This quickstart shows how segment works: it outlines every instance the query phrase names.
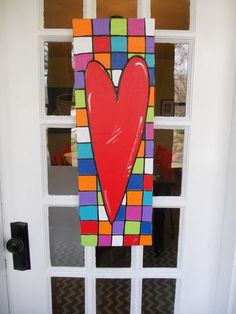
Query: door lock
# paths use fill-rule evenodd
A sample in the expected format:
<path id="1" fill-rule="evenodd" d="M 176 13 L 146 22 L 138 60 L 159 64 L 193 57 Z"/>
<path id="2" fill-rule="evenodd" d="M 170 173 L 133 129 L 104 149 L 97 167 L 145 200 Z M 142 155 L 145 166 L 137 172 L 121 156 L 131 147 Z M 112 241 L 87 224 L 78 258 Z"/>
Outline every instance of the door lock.
<path id="1" fill-rule="evenodd" d="M 31 269 L 30 260 L 29 244 L 28 233 L 28 227 L 27 223 L 21 222 L 14 222 L 10 224 L 11 226 L 11 234 L 12 238 L 11 239 L 7 241 L 6 246 L 7 250 L 13 254 L 13 259 L 14 269 L 16 270 L 20 270 L 22 271 Z"/>

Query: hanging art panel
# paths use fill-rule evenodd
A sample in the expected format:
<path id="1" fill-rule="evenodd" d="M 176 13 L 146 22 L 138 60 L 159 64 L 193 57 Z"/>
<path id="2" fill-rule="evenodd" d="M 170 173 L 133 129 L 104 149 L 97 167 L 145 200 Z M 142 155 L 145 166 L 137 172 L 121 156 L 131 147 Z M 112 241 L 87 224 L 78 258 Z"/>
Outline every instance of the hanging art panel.
<path id="1" fill-rule="evenodd" d="M 75 95 L 78 174 L 79 208 L 81 240 L 81 246 L 119 246 L 152 245 L 152 200 L 154 113 L 154 19 L 116 18 L 110 19 L 73 19 L 73 60 L 75 75 Z"/>

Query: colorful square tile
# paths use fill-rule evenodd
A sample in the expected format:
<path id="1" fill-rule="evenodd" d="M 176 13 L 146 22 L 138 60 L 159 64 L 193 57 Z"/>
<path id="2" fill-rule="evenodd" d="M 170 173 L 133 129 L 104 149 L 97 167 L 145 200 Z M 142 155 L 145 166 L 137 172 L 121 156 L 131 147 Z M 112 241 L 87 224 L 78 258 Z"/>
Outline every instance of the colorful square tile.
<path id="1" fill-rule="evenodd" d="M 97 220 L 98 218 L 97 212 L 98 210 L 97 206 L 80 206 L 79 210 L 80 216 L 80 220 Z"/>
<path id="2" fill-rule="evenodd" d="M 88 122 L 87 111 L 86 109 L 77 109 L 76 118 L 76 126 L 88 126 Z"/>
<path id="3" fill-rule="evenodd" d="M 143 194 L 143 205 L 152 206 L 152 192 L 150 191 L 144 191 Z"/>
<path id="4" fill-rule="evenodd" d="M 112 238 L 112 246 L 123 246 L 123 236 L 119 235 L 113 235 Z"/>
<path id="5" fill-rule="evenodd" d="M 143 193 L 142 191 L 127 191 L 127 205 L 142 205 L 142 201 Z"/>
<path id="6" fill-rule="evenodd" d="M 80 192 L 79 197 L 79 202 L 80 206 L 85 205 L 97 205 L 97 196 L 96 192 Z"/>
<path id="7" fill-rule="evenodd" d="M 124 238 L 124 246 L 130 246 L 139 245 L 139 235 L 125 235 Z"/>
<path id="8" fill-rule="evenodd" d="M 110 46 L 110 37 L 108 36 L 94 36 L 93 39 L 93 48 L 95 53 L 98 52 L 110 52 L 111 47 Z"/>
<path id="9" fill-rule="evenodd" d="M 145 37 L 128 37 L 128 49 L 129 53 L 134 52 L 140 53 L 145 52 Z"/>
<path id="10" fill-rule="evenodd" d="M 74 84 L 75 88 L 82 89 L 83 89 L 85 84 L 84 83 L 84 72 L 75 72 L 74 75 L 74 79 L 75 83 Z"/>
<path id="11" fill-rule="evenodd" d="M 111 67 L 110 60 L 110 54 L 108 53 L 95 53 L 94 57 L 94 61 L 95 60 L 101 63 L 104 67 L 108 69 L 109 68 Z"/>
<path id="12" fill-rule="evenodd" d="M 81 234 L 97 234 L 98 230 L 98 222 L 96 221 L 80 221 L 80 230 Z"/>
<path id="13" fill-rule="evenodd" d="M 91 19 L 73 19 L 73 35 L 76 36 L 85 36 L 92 35 L 92 23 Z"/>
<path id="14" fill-rule="evenodd" d="M 90 136 L 88 127 L 78 127 L 77 130 L 76 134 L 77 136 L 77 142 L 80 143 L 85 143 L 90 142 Z"/>
<path id="15" fill-rule="evenodd" d="M 94 35 L 109 35 L 109 29 L 110 19 L 93 19 L 93 31 Z"/>
<path id="16" fill-rule="evenodd" d="M 126 213 L 126 219 L 128 220 L 139 221 L 141 220 L 142 210 L 142 206 L 127 206 Z"/>
<path id="17" fill-rule="evenodd" d="M 94 161 L 94 159 L 83 159 L 79 158 L 78 161 L 78 171 L 79 175 L 95 175 L 97 174 L 96 167 Z"/>
<path id="18" fill-rule="evenodd" d="M 143 185 L 144 190 L 151 190 L 152 192 L 153 186 L 153 176 L 151 173 L 150 175 L 146 174 L 144 176 L 144 187 Z"/>
<path id="19" fill-rule="evenodd" d="M 75 55 L 79 54 L 88 53 L 92 53 L 93 49 L 92 37 L 76 37 L 78 38 L 74 38 L 73 45 L 74 53 Z"/>
<path id="20" fill-rule="evenodd" d="M 79 159 L 88 159 L 93 158 L 92 148 L 90 143 L 81 143 L 77 144 L 77 152 Z"/>
<path id="21" fill-rule="evenodd" d="M 145 161 L 145 174 L 153 174 L 153 158 L 146 158 Z"/>
<path id="22" fill-rule="evenodd" d="M 82 54 L 74 56 L 74 63 L 75 71 L 85 71 L 89 62 L 94 59 L 93 58 L 93 57 L 92 53 L 85 53 L 87 54 Z"/>
<path id="23" fill-rule="evenodd" d="M 79 175 L 78 178 L 78 185 L 79 191 L 95 191 L 96 189 L 96 176 L 87 176 L 89 175 L 83 176 Z"/>
<path id="24" fill-rule="evenodd" d="M 148 140 L 146 141 L 145 150 L 145 157 L 153 157 L 154 149 L 154 142 L 150 140 Z"/>
<path id="25" fill-rule="evenodd" d="M 136 175 L 132 174 L 130 177 L 128 184 L 128 190 L 142 190 L 143 186 L 143 175 Z"/>
<path id="26" fill-rule="evenodd" d="M 112 36 L 111 39 L 111 46 L 112 52 L 126 52 L 127 50 L 127 37 L 123 36 Z"/>
<path id="27" fill-rule="evenodd" d="M 128 32 L 129 36 L 132 35 L 142 35 L 144 36 L 145 21 L 144 19 L 130 18 L 128 21 Z"/>
<path id="28" fill-rule="evenodd" d="M 136 159 L 132 172 L 134 174 L 140 174 L 144 172 L 144 159 L 142 158 L 136 158 Z"/>
<path id="29" fill-rule="evenodd" d="M 85 108 L 86 103 L 85 96 L 85 91 L 83 90 L 75 90 L 75 98 L 76 106 L 74 107 L 79 108 Z"/>
<path id="30" fill-rule="evenodd" d="M 139 234 L 140 232 L 140 222 L 132 221 L 126 221 L 125 224 L 125 232 L 126 236 L 128 234 Z"/>
<path id="31" fill-rule="evenodd" d="M 112 230 L 112 226 L 110 222 L 108 221 L 100 221 L 99 224 L 99 233 L 102 234 L 110 235 Z"/>
<path id="32" fill-rule="evenodd" d="M 120 220 L 125 220 L 126 207 L 123 205 L 121 205 L 119 209 L 117 214 L 116 219 L 117 220 L 122 221 Z"/>
<path id="33" fill-rule="evenodd" d="M 113 229 L 112 227 L 113 234 L 118 234 L 122 235 L 124 231 L 124 221 L 114 221 L 113 224 Z"/>
<path id="34" fill-rule="evenodd" d="M 101 246 L 110 246 L 111 244 L 111 236 L 107 235 L 99 235 L 98 245 Z"/>
<path id="35" fill-rule="evenodd" d="M 142 222 L 141 225 L 141 234 L 151 234 L 152 232 L 152 223 L 150 222 Z"/>
<path id="36" fill-rule="evenodd" d="M 152 213 L 153 211 L 152 206 L 143 206 L 142 216 L 142 220 L 144 221 L 148 221 L 151 222 L 152 220 Z"/>
<path id="37" fill-rule="evenodd" d="M 116 19 L 111 19 L 110 23 L 111 27 L 111 35 L 126 35 L 127 33 L 127 19 L 115 18 Z"/>
<path id="38" fill-rule="evenodd" d="M 127 54 L 125 53 L 112 53 L 112 68 L 115 69 L 123 69 L 127 62 Z"/>
<path id="39" fill-rule="evenodd" d="M 97 244 L 98 236 L 96 235 L 82 235 L 81 233 L 81 245 L 84 246 L 97 246 Z"/>
<path id="40" fill-rule="evenodd" d="M 102 221 L 107 221 L 108 219 L 106 211 L 104 206 L 98 206 L 99 220 Z"/>

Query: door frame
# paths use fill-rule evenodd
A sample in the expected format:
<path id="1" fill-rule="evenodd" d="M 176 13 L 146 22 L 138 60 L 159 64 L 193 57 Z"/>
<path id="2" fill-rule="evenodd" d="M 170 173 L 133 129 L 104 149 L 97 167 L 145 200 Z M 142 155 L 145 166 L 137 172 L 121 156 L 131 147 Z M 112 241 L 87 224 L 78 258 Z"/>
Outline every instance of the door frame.
<path id="1" fill-rule="evenodd" d="M 232 65 L 231 61 L 234 57 L 234 53 L 229 46 L 229 42 L 233 38 L 232 22 L 227 20 L 229 12 L 234 11 L 235 6 L 232 0 L 219 0 L 216 5 L 214 0 L 205 1 L 199 0 L 197 12 L 198 30 L 196 34 L 196 46 L 194 79 L 193 106 L 194 114 L 191 123 L 190 159 L 192 164 L 196 165 L 196 169 L 190 169 L 187 180 L 192 183 L 190 189 L 193 194 L 187 201 L 186 206 L 187 210 L 184 223 L 188 227 L 184 229 L 185 245 L 185 251 L 190 250 L 185 261 L 185 266 L 180 283 L 186 292 L 180 295 L 179 313 L 190 313 L 184 301 L 191 300 L 194 308 L 198 309 L 199 297 L 202 301 L 201 307 L 202 313 L 213 313 L 215 301 L 215 291 L 208 292 L 207 289 L 215 287 L 219 265 L 219 243 L 222 238 L 221 234 L 215 235 L 222 225 L 226 176 L 226 166 L 225 161 L 228 155 L 229 144 L 227 140 L 229 133 L 230 118 L 232 105 L 230 102 L 232 97 L 233 89 L 227 80 L 232 73 Z M 203 182 L 201 191 L 203 195 L 202 200 L 194 191 L 194 178 L 199 176 L 198 171 L 204 175 L 204 169 L 198 169 L 198 161 L 201 145 L 193 145 L 198 136 L 203 136 L 203 147 L 206 149 L 207 166 L 212 166 L 213 173 L 208 182 Z M 5 239 L 9 238 L 9 222 L 16 213 L 17 205 L 11 201 L 11 182 L 8 178 L 4 192 L 4 217 L 6 214 L 5 231 Z M 200 265 L 197 265 L 197 272 L 200 268 L 200 275 L 193 270 L 190 259 L 192 243 L 197 246 L 193 256 L 200 259 Z M 210 52 L 216 57 L 225 62 L 218 69 L 214 69 L 209 63 Z M 3 135 L 10 131 L 3 117 L 8 112 L 6 106 L 3 111 L 1 106 L 1 130 Z M 28 214 L 34 207 L 37 218 L 41 221 L 40 205 L 32 203 L 28 205 Z M 32 9 L 32 21 L 37 15 L 36 6 L 33 2 L 24 0 L 22 7 L 29 2 L 29 9 Z M 8 143 L 5 135 L 2 147 L 5 154 L 10 153 L 12 148 Z M 206 140 L 214 141 L 217 136 L 217 141 L 224 149 L 214 146 L 213 151 Z M 39 140 L 39 133 L 36 129 L 30 139 L 29 145 Z M 17 17 L 20 22 L 19 13 L 27 17 L 27 12 L 8 12 L 11 18 Z M 200 277 L 206 277 L 209 276 L 208 285 L 202 289 Z M 166 205 L 173 205 L 173 199 L 161 199 L 157 200 Z M 33 54 L 28 62 L 39 63 L 33 59 L 38 56 L 34 47 Z M 191 229 L 190 221 L 197 218 L 198 227 Z M 4 97 L 8 101 L 6 90 L 11 90 L 13 86 L 5 86 L 8 88 L 2 88 Z M 206 73 L 205 68 L 214 76 L 210 77 L 208 73 L 209 84 L 205 84 Z M 212 129 L 208 129 L 208 118 L 213 115 Z M 7 155 L 4 162 L 1 161 L 1 167 L 6 166 L 5 169 L 11 165 L 6 159 Z M 37 30 L 33 30 L 30 35 L 34 44 Z M 223 84 L 222 90 L 215 94 L 219 87 L 217 83 L 218 79 Z M 176 32 L 176 34 L 185 38 L 189 36 L 186 32 Z M 207 213 L 206 220 L 201 220 L 196 213 L 200 209 L 203 219 Z M 161 31 L 158 35 L 163 37 L 168 36 L 170 32 Z M 33 74 L 34 86 L 38 86 L 37 74 Z M 169 127 L 162 118 L 157 121 L 164 127 Z M 211 38 L 214 33 L 221 39 L 220 43 L 215 37 L 212 45 Z M 206 189 L 207 183 L 214 187 L 209 193 Z M 9 8 L 13 5 L 2 1 L 0 7 L 5 5 Z M 213 225 L 210 235 L 207 229 L 209 222 Z M 193 290 L 189 289 L 190 293 L 186 293 L 194 282 L 198 282 Z M 12 30 L 6 29 L 7 36 L 14 35 Z M 201 248 L 208 253 L 206 257 L 201 256 Z M 10 110 L 14 110 L 13 99 L 10 99 Z M 209 21 L 208 13 L 213 11 L 213 19 Z M 206 32 L 204 26 L 211 22 L 212 23 Z M 33 115 L 38 114 L 38 108 L 31 111 Z M 205 58 L 203 48 L 208 49 L 207 57 Z M 40 163 L 40 158 L 33 157 L 33 161 Z M 193 292 L 199 296 L 197 301 L 191 293 Z M 216 114 L 209 111 L 216 106 Z M 33 125 L 29 125 L 26 132 L 33 129 Z M 210 261 L 210 265 L 204 265 L 204 260 Z M 10 75 L 14 74 L 13 67 L 10 67 Z M 38 99 L 38 95 L 29 95 L 34 99 Z M 31 159 L 27 155 L 24 164 Z M 14 54 L 11 50 L 8 61 Z M 26 50 L 30 47 L 26 40 Z M 16 113 L 20 113 L 21 108 L 17 108 Z M 199 235 L 199 227 L 201 227 L 202 235 Z M 36 248 L 32 247 L 32 253 L 36 252 Z M 39 267 L 41 271 L 47 270 L 43 267 Z M 200 98 L 205 93 L 206 99 Z M 28 102 L 25 109 L 30 109 Z M 223 180 L 218 182 L 219 175 Z M 85 12 L 90 11 L 85 6 Z M 24 29 L 25 25 L 18 25 Z M 3 176 L 6 178 L 6 169 Z M 206 131 L 208 138 L 204 137 Z M 10 17 L 7 22 L 9 27 Z M 3 69 L 8 67 L 3 64 Z M 40 184 L 35 188 L 40 189 Z M 34 238 L 31 243 L 36 243 Z M 0 63 L 4 63 L 1 57 Z M 38 90 L 32 92 L 38 94 Z M 19 103 L 23 103 L 20 97 Z M 213 156 L 219 152 L 219 156 Z M 198 248 L 199 238 L 201 242 Z M 35 259 L 33 265 L 37 265 Z M 46 244 L 40 242 L 41 246 Z M 86 2 L 94 3 L 91 0 Z M 224 103 L 227 109 L 223 108 Z M 56 35 L 52 31 L 52 36 Z M 229 34 L 229 38 L 224 35 Z M 9 52 L 5 49 L 5 54 Z M 22 126 L 22 121 L 18 123 Z M 14 134 L 10 134 L 12 139 Z M 215 195 L 215 191 L 220 192 Z M 27 79 L 26 74 L 23 78 Z M 23 170 L 18 172 L 22 174 Z M 24 205 L 24 199 L 21 200 Z M 12 39 L 16 40 L 16 36 Z"/>

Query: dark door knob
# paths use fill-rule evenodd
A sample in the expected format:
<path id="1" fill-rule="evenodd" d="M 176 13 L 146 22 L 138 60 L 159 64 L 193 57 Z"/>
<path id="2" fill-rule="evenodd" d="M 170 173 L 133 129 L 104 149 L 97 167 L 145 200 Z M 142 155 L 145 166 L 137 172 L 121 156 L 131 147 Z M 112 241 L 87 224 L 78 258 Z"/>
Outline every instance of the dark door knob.
<path id="1" fill-rule="evenodd" d="M 8 251 L 14 254 L 18 254 L 22 252 L 24 248 L 24 244 L 22 240 L 15 238 L 13 238 L 9 240 L 8 241 L 6 245 Z"/>

